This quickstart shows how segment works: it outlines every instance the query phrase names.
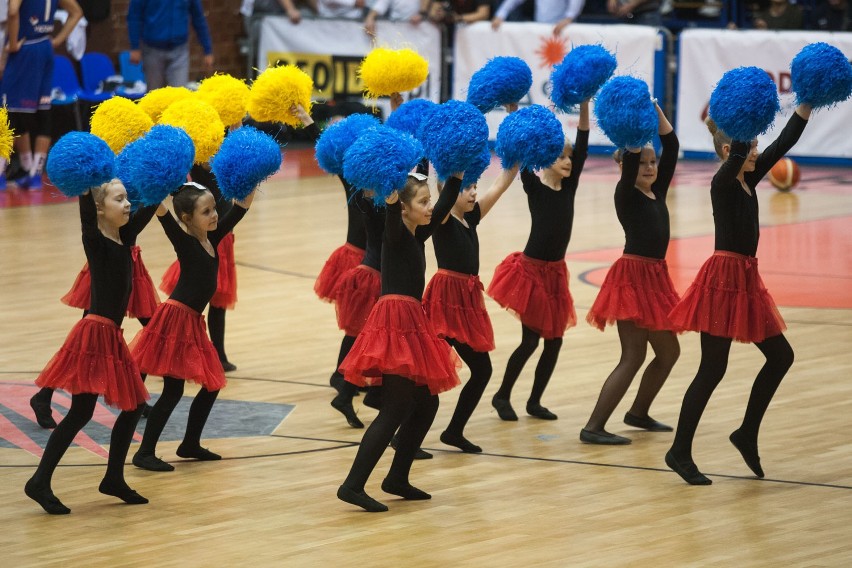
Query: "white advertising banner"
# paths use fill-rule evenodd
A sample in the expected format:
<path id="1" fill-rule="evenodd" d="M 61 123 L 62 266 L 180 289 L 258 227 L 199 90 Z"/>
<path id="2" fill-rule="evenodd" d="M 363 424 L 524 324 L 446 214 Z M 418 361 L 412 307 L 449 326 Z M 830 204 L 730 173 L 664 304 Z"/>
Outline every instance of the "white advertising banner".
<path id="1" fill-rule="evenodd" d="M 318 99 L 328 99 L 344 96 L 353 97 L 362 94 L 363 85 L 356 73 L 361 61 L 373 47 L 373 40 L 365 33 L 362 22 L 350 20 L 303 20 L 295 26 L 285 17 L 265 17 L 261 23 L 257 67 L 260 72 L 272 64 L 294 64 L 313 77 L 315 90 L 314 97 Z M 438 102 L 440 98 L 441 72 L 441 35 L 439 29 L 427 22 L 416 26 L 408 23 L 378 21 L 377 26 L 376 45 L 394 47 L 412 47 L 429 62 L 429 75 L 425 83 L 406 97 L 425 98 Z M 387 99 L 377 101 L 388 112 Z"/>
<path id="2" fill-rule="evenodd" d="M 777 85 L 782 109 L 770 131 L 759 138 L 759 147 L 764 148 L 774 140 L 795 108 L 795 95 L 791 92 L 790 64 L 794 56 L 807 44 L 821 41 L 837 47 L 848 57 L 852 57 L 852 33 L 840 33 L 805 31 L 758 31 L 696 30 L 683 31 L 680 37 L 680 56 L 677 104 L 677 131 L 682 149 L 686 152 L 714 152 L 712 139 L 704 123 L 710 96 L 715 85 L 726 71 L 742 66 L 757 66 L 767 71 Z M 852 159 L 852 101 L 847 101 L 833 108 L 817 111 L 812 117 L 810 124 L 790 155 L 815 158 Z"/>
<path id="3" fill-rule="evenodd" d="M 465 101 L 470 77 L 490 59 L 496 56 L 515 56 L 524 60 L 532 71 L 533 81 L 529 96 L 522 104 L 538 104 L 553 108 L 549 96 L 551 71 L 575 45 L 600 44 L 615 54 L 618 64 L 615 75 L 631 75 L 647 81 L 652 94 L 654 90 L 654 62 L 656 49 L 661 49 L 661 40 L 655 28 L 644 26 L 572 24 L 559 36 L 553 36 L 553 25 L 533 23 L 505 23 L 495 32 L 488 21 L 457 28 L 455 41 L 453 98 Z M 491 139 L 495 138 L 498 126 L 506 115 L 502 108 L 487 113 Z M 567 135 L 575 136 L 578 115 L 557 113 Z M 610 146 L 608 139 L 593 124 L 589 144 Z"/>

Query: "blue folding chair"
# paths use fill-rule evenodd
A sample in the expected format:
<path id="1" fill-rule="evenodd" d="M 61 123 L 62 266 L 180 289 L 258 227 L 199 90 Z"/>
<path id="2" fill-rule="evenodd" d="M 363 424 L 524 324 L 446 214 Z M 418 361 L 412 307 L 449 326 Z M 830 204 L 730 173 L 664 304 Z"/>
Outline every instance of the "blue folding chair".
<path id="1" fill-rule="evenodd" d="M 73 112 L 75 120 L 75 125 L 77 130 L 82 130 L 82 122 L 78 103 L 81 91 L 81 87 L 76 72 L 71 61 L 66 56 L 60 55 L 54 55 L 54 64 L 52 80 L 52 97 L 51 104 L 55 106 L 60 106 L 73 105 Z"/>
<path id="2" fill-rule="evenodd" d="M 98 92 L 102 85 L 101 84 L 106 78 L 116 74 L 112 63 L 106 55 L 101 53 L 85 53 L 80 61 L 83 88 L 80 94 L 80 99 L 90 103 L 100 103 L 113 97 L 114 92 Z"/>
<path id="3" fill-rule="evenodd" d="M 138 81 L 145 83 L 144 71 L 141 63 L 134 64 L 130 60 L 130 51 L 125 50 L 119 53 L 119 66 L 120 72 L 126 83 L 134 83 Z"/>

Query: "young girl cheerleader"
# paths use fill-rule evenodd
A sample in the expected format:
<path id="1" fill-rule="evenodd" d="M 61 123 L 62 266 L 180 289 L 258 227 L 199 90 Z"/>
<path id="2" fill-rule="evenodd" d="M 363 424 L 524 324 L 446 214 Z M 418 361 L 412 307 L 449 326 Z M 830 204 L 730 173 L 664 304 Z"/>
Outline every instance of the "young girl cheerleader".
<path id="1" fill-rule="evenodd" d="M 704 264 L 680 303 L 671 312 L 670 317 L 676 328 L 701 332 L 701 359 L 698 371 L 685 394 L 672 447 L 665 456 L 666 464 L 688 483 L 694 485 L 708 485 L 713 482 L 701 473 L 692 459 L 692 442 L 699 422 L 712 393 L 725 374 L 732 340 L 754 343 L 766 358 L 766 362 L 756 377 L 741 426 L 730 435 L 730 440 L 757 477 L 764 477 L 758 453 L 758 435 L 761 422 L 775 392 L 793 361 L 793 350 L 782 333 L 786 327 L 758 272 L 756 253 L 759 239 L 758 203 L 755 187 L 776 162 L 790 150 L 800 137 L 811 114 L 811 105 L 800 104 L 777 139 L 759 155 L 756 141 L 731 140 L 709 117 L 707 121 L 717 153 L 723 162 L 711 183 L 711 196 L 715 228 L 715 252 Z"/>
<path id="2" fill-rule="evenodd" d="M 160 305 L 148 325 L 139 332 L 130 345 L 131 351 L 143 372 L 163 377 L 164 384 L 162 394 L 150 412 L 142 443 L 133 458 L 133 465 L 151 471 L 172 471 L 175 467 L 155 456 L 156 444 L 172 412 L 182 396 L 185 382 L 192 381 L 202 385 L 190 409 L 184 440 L 177 450 L 178 457 L 217 461 L 222 457 L 200 446 L 201 434 L 218 393 L 226 384 L 223 368 L 215 349 L 205 333 L 202 312 L 216 291 L 219 258 L 216 247 L 245 215 L 254 197 L 253 191 L 244 201 L 237 201 L 220 222 L 213 194 L 206 188 L 194 182 L 183 184 L 172 200 L 175 215 L 187 230 L 181 228 L 173 215 L 162 205 L 157 211 L 158 218 L 175 250 L 181 267 L 179 280 L 168 300 Z"/>
<path id="3" fill-rule="evenodd" d="M 388 508 L 365 493 L 365 484 L 398 427 L 398 443 L 390 470 L 382 485 L 382 491 L 411 500 L 430 499 L 431 495 L 409 484 L 409 475 L 414 457 L 431 425 L 438 410 L 438 394 L 459 384 L 450 347 L 433 332 L 421 304 L 425 280 L 425 241 L 450 211 L 460 189 L 461 174 L 451 177 L 433 211 L 425 175 L 412 173 L 404 187 L 388 197 L 381 267 L 382 294 L 341 368 L 347 381 L 360 385 L 381 383 L 383 391 L 380 412 L 365 432 L 349 474 L 337 492 L 338 498 L 371 512 L 384 512 Z"/>
<path id="4" fill-rule="evenodd" d="M 571 234 L 574 211 L 574 199 L 587 153 L 589 129 L 589 101 L 580 103 L 579 124 L 574 148 L 567 144 L 562 154 L 553 165 L 542 171 L 541 178 L 528 170 L 521 171 L 521 178 L 527 197 L 532 220 L 531 232 L 524 251 L 513 253 L 497 267 L 487 293 L 502 306 L 517 314 L 522 322 L 522 342 L 509 359 L 501 385 L 491 403 L 502 420 L 515 422 L 518 418 L 510 402 L 511 391 L 525 364 L 537 347 L 540 338 L 544 338 L 544 349 L 536 369 L 534 383 L 526 408 L 528 415 L 547 420 L 555 420 L 557 416 L 541 404 L 541 399 L 555 367 L 565 330 L 576 324 L 576 316 L 568 287 L 568 272 L 564 258 Z"/>
<path id="5" fill-rule="evenodd" d="M 103 395 L 107 403 L 122 410 L 113 426 L 106 474 L 99 486 L 100 493 L 117 497 L 129 504 L 143 504 L 149 501 L 127 486 L 124 477 L 124 463 L 144 402 L 148 396 L 137 367 L 128 350 L 120 326 L 126 312 L 132 284 L 132 254 L 130 245 L 152 217 L 157 206 L 141 208 L 131 217 L 127 193 L 122 183 L 115 179 L 80 196 L 79 203 L 83 243 L 91 275 L 91 300 L 88 314 L 75 325 L 62 347 L 46 366 L 36 382 L 39 387 L 65 390 L 73 396 L 69 411 L 52 433 L 36 471 L 25 486 L 25 493 L 50 514 L 67 514 L 71 511 L 52 493 L 51 480 L 56 467 L 77 434 L 92 418 L 99 395 Z"/>
<path id="6" fill-rule="evenodd" d="M 494 349 L 493 329 L 485 307 L 482 284 L 479 278 L 479 246 L 477 226 L 511 184 L 517 173 L 516 167 L 509 170 L 503 170 L 488 191 L 477 201 L 477 183 L 468 186 L 459 194 L 450 214 L 434 229 L 433 242 L 439 269 L 430 281 L 423 296 L 423 305 L 429 320 L 437 334 L 449 343 L 469 368 L 471 375 L 461 392 L 450 423 L 440 437 L 443 443 L 457 447 L 467 453 L 479 453 L 483 449 L 465 438 L 463 430 L 479 402 L 492 374 L 489 352 Z"/>
<path id="7" fill-rule="evenodd" d="M 645 360 L 648 343 L 656 355 L 644 372 L 636 399 L 624 418 L 625 424 L 650 431 L 672 431 L 671 427 L 650 418 L 648 412 L 651 404 L 667 378 L 679 355 L 679 345 L 667 315 L 679 299 L 668 272 L 665 256 L 670 236 L 669 215 L 665 199 L 677 162 L 679 143 L 671 125 L 657 104 L 662 153 L 658 168 L 656 154 L 652 146 L 616 153 L 616 160 L 621 168 L 621 177 L 615 189 L 615 205 L 618 218 L 625 232 L 624 254 L 612 266 L 587 317 L 589 323 L 601 330 L 616 321 L 622 350 L 621 359 L 604 384 L 596 406 L 586 426 L 580 431 L 580 441 L 593 444 L 629 444 L 631 439 L 606 432 L 605 425 Z"/>

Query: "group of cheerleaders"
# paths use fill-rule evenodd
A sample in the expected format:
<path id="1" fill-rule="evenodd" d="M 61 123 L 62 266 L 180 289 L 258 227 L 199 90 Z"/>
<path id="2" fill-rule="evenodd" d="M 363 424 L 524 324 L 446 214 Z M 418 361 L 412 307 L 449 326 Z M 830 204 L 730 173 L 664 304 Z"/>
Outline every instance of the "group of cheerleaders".
<path id="1" fill-rule="evenodd" d="M 494 335 L 484 302 L 484 292 L 521 320 L 521 342 L 511 355 L 492 404 L 502 421 L 518 420 L 511 402 L 512 389 L 529 358 L 544 340 L 525 410 L 532 417 L 552 421 L 558 417 L 542 404 L 542 397 L 555 368 L 565 331 L 577 323 L 564 258 L 572 231 L 575 197 L 587 155 L 590 121 L 588 100 L 580 105 L 577 135 L 552 165 L 538 172 L 519 171 L 533 223 L 524 251 L 512 253 L 498 265 L 486 293 L 480 279 L 477 227 L 518 175 L 518 167 L 504 168 L 486 192 L 463 183 L 464 172 L 453 173 L 445 182 L 433 207 L 424 163 L 379 206 L 369 190 L 357 190 L 341 176 L 348 205 L 347 242 L 329 257 L 314 287 L 320 297 L 334 303 L 344 337 L 331 383 L 338 391 L 331 403 L 355 429 L 364 427 L 351 405 L 360 388 L 378 413 L 365 432 L 350 470 L 336 496 L 371 513 L 388 509 L 365 492 L 366 482 L 390 443 L 396 451 L 381 489 L 409 501 L 432 497 L 408 480 L 414 459 L 432 457 L 420 447 L 438 411 L 438 395 L 460 384 L 457 371 L 463 359 L 471 373 L 440 441 L 470 454 L 483 451 L 463 433 L 491 378 Z M 117 179 L 91 190 L 78 198 L 87 265 L 64 300 L 86 311 L 35 383 L 43 389 L 30 401 L 42 427 L 55 427 L 36 470 L 24 492 L 51 515 L 71 512 L 51 491 L 52 474 L 74 438 L 92 417 L 98 396 L 121 410 L 112 432 L 107 470 L 98 490 L 130 504 L 148 503 L 124 480 L 124 464 L 136 425 L 146 406 L 145 373 L 164 377 L 163 393 L 149 410 L 142 442 L 131 463 L 149 471 L 171 471 L 175 467 L 155 455 L 157 442 L 188 381 L 200 384 L 177 456 L 197 460 L 219 460 L 220 456 L 201 446 L 201 434 L 219 391 L 225 386 L 224 311 L 236 301 L 232 230 L 247 212 L 254 194 L 234 203 L 221 199 L 214 176 L 203 166 L 194 167 L 189 181 L 161 204 L 131 210 L 124 185 Z M 620 173 L 613 200 L 625 235 L 624 255 L 612 265 L 586 320 L 596 328 L 616 324 L 623 353 L 607 379 L 579 440 L 592 444 L 630 444 L 630 439 L 607 432 L 606 424 L 644 362 L 648 343 L 654 352 L 624 423 L 654 432 L 673 430 L 649 416 L 649 409 L 679 356 L 678 332 L 700 331 L 702 362 L 685 394 L 667 465 L 691 485 L 710 485 L 691 458 L 694 434 L 708 400 L 725 373 L 732 340 L 754 343 L 767 359 L 754 382 L 742 424 L 729 438 L 755 476 L 763 477 L 758 451 L 758 429 L 773 395 L 793 361 L 793 352 L 783 333 L 785 325 L 758 272 L 756 255 L 759 233 L 756 185 L 797 141 L 810 118 L 811 106 L 800 104 L 775 142 L 759 154 L 756 140 L 732 140 L 707 119 L 721 164 L 710 185 L 717 249 L 681 299 L 673 288 L 665 260 L 670 233 L 666 196 L 677 163 L 678 139 L 664 113 L 656 106 L 662 150 L 659 160 L 652 146 L 625 149 L 614 154 Z M 135 243 L 138 234 L 156 214 L 178 257 L 165 279 L 170 298 L 160 304 Z M 58 425 L 53 422 L 49 401 L 53 388 L 72 394 L 71 408 Z M 127 347 L 120 328 L 125 313 L 140 320 L 144 327 Z M 426 286 L 425 241 L 432 237 L 439 270 Z M 315 139 L 320 134 L 302 106 L 291 109 Z M 209 303 L 211 342 L 206 334 L 202 313 Z M 398 93 L 390 98 L 394 111 L 403 102 Z"/>

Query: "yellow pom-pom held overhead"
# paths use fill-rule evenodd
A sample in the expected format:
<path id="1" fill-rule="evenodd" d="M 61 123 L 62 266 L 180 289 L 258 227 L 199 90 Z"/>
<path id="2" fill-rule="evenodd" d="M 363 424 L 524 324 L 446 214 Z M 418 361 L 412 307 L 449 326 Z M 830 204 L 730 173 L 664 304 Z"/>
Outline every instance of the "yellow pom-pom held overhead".
<path id="1" fill-rule="evenodd" d="M 293 126 L 300 126 L 302 122 L 290 111 L 294 105 L 301 104 L 307 112 L 310 112 L 313 83 L 312 78 L 294 65 L 269 67 L 259 75 L 252 85 L 249 100 L 248 111 L 252 118 L 261 122 L 281 122 Z"/>
<path id="2" fill-rule="evenodd" d="M 144 110 L 155 123 L 159 121 L 161 115 L 165 109 L 175 102 L 192 97 L 194 93 L 184 87 L 162 87 L 148 92 L 145 96 L 140 99 L 138 103 L 140 107 Z"/>
<path id="3" fill-rule="evenodd" d="M 249 88 L 244 81 L 227 74 L 216 74 L 201 81 L 196 95 L 217 110 L 221 120 L 227 127 L 240 124 L 245 115 L 250 93 Z"/>
<path id="4" fill-rule="evenodd" d="M 366 96 L 372 98 L 410 91 L 418 87 L 426 80 L 428 73 L 428 62 L 414 50 L 407 48 L 396 50 L 379 47 L 372 50 L 363 60 L 359 68 L 358 73 L 363 83 Z"/>
<path id="5" fill-rule="evenodd" d="M 0 107 L 0 158 L 8 160 L 12 154 L 14 133 L 10 126 L 9 122 L 7 109 L 4 107 Z"/>
<path id="6" fill-rule="evenodd" d="M 153 125 L 151 118 L 136 104 L 128 99 L 121 97 L 114 97 L 99 104 L 91 118 L 91 133 L 105 141 L 113 152 L 117 154 L 128 144 L 144 135 Z"/>
<path id="7" fill-rule="evenodd" d="M 159 123 L 173 126 L 183 129 L 189 136 L 193 142 L 195 149 L 194 163 L 199 164 L 207 162 L 218 150 L 224 139 L 225 127 L 216 111 L 212 106 L 197 98 L 191 98 L 178 101 L 169 106 L 161 115 Z"/>

